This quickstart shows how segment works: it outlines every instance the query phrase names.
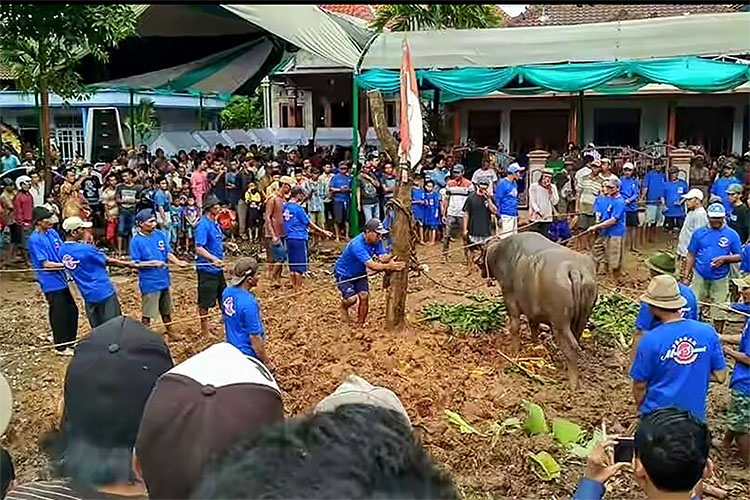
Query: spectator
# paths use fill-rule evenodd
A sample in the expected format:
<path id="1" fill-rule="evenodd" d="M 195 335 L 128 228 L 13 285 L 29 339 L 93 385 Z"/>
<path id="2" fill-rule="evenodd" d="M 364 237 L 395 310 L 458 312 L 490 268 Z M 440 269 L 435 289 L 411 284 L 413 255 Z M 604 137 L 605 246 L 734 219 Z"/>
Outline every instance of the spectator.
<path id="1" fill-rule="evenodd" d="M 472 182 L 477 188 L 480 182 L 486 182 L 488 187 L 487 191 L 491 199 L 494 196 L 495 186 L 498 180 L 498 174 L 487 159 L 483 159 L 481 164 L 481 168 L 475 171 L 472 176 Z"/>
<path id="2" fill-rule="evenodd" d="M 380 219 L 378 190 L 381 189 L 381 185 L 373 171 L 372 161 L 368 161 L 363 164 L 362 169 L 358 176 L 359 186 L 359 205 L 366 221 L 375 218 Z"/>
<path id="3" fill-rule="evenodd" d="M 65 376 L 63 403 L 63 414 L 59 429 L 44 436 L 41 446 L 50 458 L 53 475 L 60 480 L 34 482 L 14 487 L 5 498 L 12 500 L 28 500 L 33 499 L 56 500 L 84 498 L 144 498 L 148 495 L 142 483 L 134 480 L 132 465 L 132 453 L 145 404 L 158 378 L 173 366 L 169 351 L 163 339 L 140 323 L 127 317 L 119 317 L 96 328 L 79 342 Z"/>
<path id="4" fill-rule="evenodd" d="M 343 162 L 339 164 L 339 172 L 332 177 L 329 183 L 329 191 L 332 196 L 336 241 L 341 239 L 347 240 L 348 231 L 349 227 L 348 223 L 351 186 L 351 179 L 348 173 L 349 165 Z"/>
<path id="5" fill-rule="evenodd" d="M 544 169 L 541 173 L 538 183 L 532 184 L 529 189 L 529 220 L 534 223 L 532 230 L 549 238 L 549 229 L 553 219 L 554 211 L 554 207 L 559 201 L 559 195 L 556 187 L 552 182 L 552 170 Z"/>
<path id="6" fill-rule="evenodd" d="M 116 200 L 117 186 L 117 179 L 116 174 L 110 174 L 106 179 L 105 186 L 102 192 L 102 202 L 104 210 L 105 226 L 105 238 L 111 249 L 117 249 L 117 233 L 119 213 L 119 208 Z"/>
<path id="7" fill-rule="evenodd" d="M 687 193 L 689 189 L 687 182 L 678 178 L 679 168 L 672 166 L 669 170 L 669 180 L 665 183 L 663 188 L 665 208 L 664 212 L 665 228 L 669 231 L 682 229 L 681 228 L 685 218 L 685 209 L 683 195 Z"/>
<path id="8" fill-rule="evenodd" d="M 411 207 L 412 215 L 417 226 L 418 232 L 418 240 L 416 243 L 424 244 L 424 223 L 426 207 L 424 185 L 424 179 L 420 174 L 416 174 L 413 178 L 411 192 Z"/>
<path id="9" fill-rule="evenodd" d="M 727 189 L 727 194 L 733 210 L 727 212 L 727 225 L 732 229 L 736 231 L 740 238 L 740 242 L 744 245 L 750 237 L 750 209 L 745 201 L 742 200 L 743 186 L 739 184 L 731 184 Z"/>
<path id="10" fill-rule="evenodd" d="M 16 226 L 18 232 L 17 241 L 24 259 L 28 263 L 27 245 L 28 239 L 33 229 L 32 222 L 32 214 L 34 203 L 33 198 L 29 190 L 31 186 L 31 179 L 27 176 L 21 176 L 16 179 L 16 183 L 18 190 L 13 200 L 13 209 Z"/>
<path id="11" fill-rule="evenodd" d="M 482 177 L 477 185 L 477 191 L 470 193 L 463 208 L 464 215 L 463 226 L 464 238 L 468 242 L 470 252 L 475 255 L 479 254 L 483 254 L 483 246 L 490 238 L 492 233 L 490 223 L 493 214 L 497 215 L 497 209 L 494 204 L 491 196 L 489 192 L 489 185 L 487 180 Z M 472 262 L 467 262 L 467 274 L 470 274 L 474 266 Z"/>
<path id="12" fill-rule="evenodd" d="M 626 204 L 626 218 L 627 238 L 629 241 L 629 250 L 633 252 L 636 248 L 636 242 L 638 234 L 638 228 L 640 224 L 638 214 L 638 203 L 641 193 L 640 181 L 634 177 L 634 165 L 630 162 L 625 162 L 623 166 L 623 176 L 620 183 L 620 192 Z"/>
<path id="13" fill-rule="evenodd" d="M 4 499 L 8 491 L 13 487 L 16 476 L 15 475 L 15 468 L 11 456 L 4 448 L 0 448 L 0 499 Z"/>
<path id="14" fill-rule="evenodd" d="M 145 407 L 135 447 L 137 463 L 151 499 L 187 499 L 200 480 L 202 469 L 213 455 L 225 450 L 251 432 L 283 420 L 283 406 L 279 387 L 266 367 L 254 358 L 248 357 L 229 344 L 221 343 L 212 346 L 176 366 L 160 377 Z"/>
<path id="15" fill-rule="evenodd" d="M 249 235 L 252 241 L 256 243 L 260 241 L 260 229 L 263 223 L 262 208 L 262 196 L 255 182 L 251 180 L 248 184 L 247 192 L 245 194 L 245 203 L 247 207 L 247 220 Z"/>
<path id="16" fill-rule="evenodd" d="M 200 208 L 202 208 L 205 195 L 208 190 L 208 176 L 206 171 L 207 167 L 207 160 L 202 160 L 196 169 L 191 175 L 190 180 L 191 188 L 196 200 L 196 205 Z"/>
<path id="17" fill-rule="evenodd" d="M 167 179 L 163 178 L 158 181 L 158 187 L 154 194 L 154 208 L 156 219 L 159 229 L 168 233 L 170 232 L 171 226 L 171 207 L 173 203 L 172 195 L 168 187 Z"/>
<path id="18" fill-rule="evenodd" d="M 0 173 L 15 169 L 19 166 L 19 160 L 17 156 L 13 154 L 10 148 L 6 146 L 3 149 L 3 156 L 1 162 L 2 170 L 1 168 Z"/>
<path id="19" fill-rule="evenodd" d="M 115 199 L 118 205 L 118 247 L 121 255 L 125 255 L 128 243 L 134 227 L 134 220 L 136 212 L 136 208 L 141 198 L 143 187 L 135 183 L 134 178 L 134 172 L 131 170 L 126 170 L 122 172 L 122 178 L 123 182 L 117 186 Z"/>
<path id="20" fill-rule="evenodd" d="M 196 198 L 194 195 L 190 194 L 187 199 L 187 204 L 183 213 L 183 223 L 185 230 L 186 246 L 189 251 L 194 251 L 195 230 L 201 218 L 201 210 L 196 203 Z"/>
<path id="21" fill-rule="evenodd" d="M 497 189 L 495 193 L 494 202 L 498 210 L 497 235 L 502 238 L 518 233 L 518 187 L 517 183 L 521 175 L 523 169 L 515 162 L 508 166 L 506 170 L 506 177 L 499 182 Z"/>
<path id="22" fill-rule="evenodd" d="M 45 181 L 41 179 L 40 174 L 36 171 L 30 172 L 31 184 L 29 191 L 33 197 L 34 203 L 34 207 L 41 206 L 45 203 Z"/>
<path id="23" fill-rule="evenodd" d="M 733 210 L 733 206 L 729 196 L 728 190 L 731 185 L 737 183 L 732 164 L 726 162 L 721 169 L 721 176 L 715 179 L 711 187 L 710 193 L 719 196 L 727 214 L 731 215 Z"/>
<path id="24" fill-rule="evenodd" d="M 464 207 L 469 194 L 473 189 L 472 183 L 467 179 L 463 177 L 464 169 L 463 165 L 457 164 L 451 170 L 451 178 L 445 183 L 445 187 L 441 196 L 443 200 L 441 210 L 444 225 L 442 245 L 442 251 L 443 261 L 447 260 L 449 247 L 451 238 L 463 233 L 463 227 Z M 464 242 L 464 252 L 467 264 L 469 261 L 469 254 Z"/>
<path id="25" fill-rule="evenodd" d="M 286 235 L 284 225 L 283 209 L 287 197 L 291 191 L 291 187 L 294 183 L 294 179 L 288 176 L 284 176 L 279 179 L 279 189 L 273 196 L 268 198 L 265 208 L 265 225 L 270 261 L 269 259 L 268 277 L 274 286 L 278 286 L 281 275 L 283 264 L 287 259 Z"/>
<path id="26" fill-rule="evenodd" d="M 697 189 L 691 189 L 688 193 L 683 196 L 687 210 L 687 216 L 678 236 L 677 255 L 679 256 L 681 265 L 684 265 L 688 251 L 688 246 L 693 235 L 696 230 L 708 226 L 708 217 L 705 209 L 702 204 L 704 198 L 702 190 Z"/>
<path id="27" fill-rule="evenodd" d="M 590 167 L 585 167 L 578 171 L 575 177 L 577 178 L 583 169 L 589 168 L 589 173 L 581 176 L 580 182 L 576 179 L 578 196 L 577 200 L 576 211 L 578 214 L 578 228 L 586 232 L 597 223 L 594 205 L 597 197 L 601 194 L 603 181 L 600 176 L 601 170 L 601 162 L 597 160 L 593 160 L 589 163 Z M 585 235 L 581 237 L 579 241 L 583 250 L 590 248 L 593 241 L 592 236 Z"/>
<path id="28" fill-rule="evenodd" d="M 643 181 L 643 191 L 642 195 L 646 201 L 645 223 L 648 242 L 653 242 L 656 234 L 656 227 L 662 227 L 664 223 L 664 185 L 666 181 L 664 174 L 664 165 L 661 163 L 656 163 L 645 175 Z"/>
<path id="29" fill-rule="evenodd" d="M 625 202 L 619 192 L 619 180 L 605 180 L 602 185 L 602 196 L 597 197 L 595 204 L 595 211 L 598 223 L 591 227 L 590 230 L 598 233 L 594 244 L 593 253 L 599 272 L 604 263 L 607 269 L 617 281 L 622 277 L 621 270 L 624 260 L 624 240 L 626 233 L 625 208 Z"/>
<path id="30" fill-rule="evenodd" d="M 327 188 L 320 177 L 320 170 L 317 168 L 312 168 L 311 173 L 311 178 L 308 182 L 310 192 L 308 202 L 307 211 L 312 222 L 321 228 L 326 228 L 324 209 L 324 200 L 327 194 Z"/>
<path id="31" fill-rule="evenodd" d="M 440 195 L 435 189 L 434 181 L 427 179 L 424 184 L 425 188 L 424 193 L 425 208 L 424 215 L 424 221 L 425 241 L 434 244 L 437 240 L 437 234 L 441 227 L 441 212 L 440 214 L 441 200 Z"/>
<path id="32" fill-rule="evenodd" d="M 330 162 L 326 162 L 323 166 L 323 172 L 321 175 L 320 180 L 322 185 L 321 188 L 325 194 L 323 202 L 324 204 L 324 212 L 326 224 L 326 228 L 334 229 L 333 195 L 329 187 L 330 187 L 330 182 L 333 176 L 333 166 Z"/>

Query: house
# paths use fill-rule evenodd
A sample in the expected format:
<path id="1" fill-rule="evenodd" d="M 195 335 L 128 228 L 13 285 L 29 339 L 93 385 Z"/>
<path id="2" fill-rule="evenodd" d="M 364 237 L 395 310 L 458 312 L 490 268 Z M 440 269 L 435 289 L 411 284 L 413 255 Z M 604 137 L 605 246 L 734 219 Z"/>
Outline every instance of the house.
<path id="1" fill-rule="evenodd" d="M 743 153 L 750 135 L 749 101 L 750 85 L 746 84 L 729 91 L 708 94 L 683 91 L 670 85 L 648 84 L 631 93 L 616 95 L 591 90 L 578 94 L 555 92 L 528 94 L 495 92 L 481 97 L 463 99 L 446 105 L 450 139 L 456 144 L 471 140 L 479 146 L 496 147 L 500 142 L 511 152 L 524 153 L 537 149 L 562 149 L 568 141 L 601 145 L 638 147 L 653 142 L 701 144 L 711 156 L 727 152 Z M 318 128 L 345 128 L 351 126 L 351 71 L 300 51 L 276 69 L 266 82 L 267 102 L 270 109 L 267 126 L 280 127 L 303 127 L 311 137 Z M 545 4 L 528 6 L 522 14 L 506 21 L 507 30 L 526 30 L 541 26 L 563 26 L 593 23 L 616 23 L 642 19 L 704 16 L 718 23 L 716 15 L 747 10 L 744 4 L 637 4 L 577 5 Z M 378 5 L 320 5 L 352 28 L 353 32 L 361 31 L 373 20 Z M 394 96 L 386 96 L 386 117 L 389 126 L 398 126 L 399 104 Z M 748 54 L 715 54 L 742 57 Z M 359 113 L 363 120 L 368 120 L 368 113 Z M 361 104 L 366 110 L 366 99 L 359 98 Z"/>

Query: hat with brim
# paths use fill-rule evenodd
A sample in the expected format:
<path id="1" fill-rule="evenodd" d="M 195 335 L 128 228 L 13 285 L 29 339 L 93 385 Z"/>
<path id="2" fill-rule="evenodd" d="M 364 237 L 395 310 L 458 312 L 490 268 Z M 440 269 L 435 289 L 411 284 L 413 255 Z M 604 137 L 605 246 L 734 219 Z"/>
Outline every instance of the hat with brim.
<path id="1" fill-rule="evenodd" d="M 39 221 L 50 218 L 54 215 L 50 210 L 43 206 L 35 206 L 32 211 L 32 221 L 35 225 Z"/>
<path id="2" fill-rule="evenodd" d="M 86 221 L 77 216 L 73 216 L 65 219 L 62 226 L 63 230 L 67 232 L 71 232 L 83 228 L 92 228 L 92 222 Z"/>
<path id="3" fill-rule="evenodd" d="M 724 218 L 726 215 L 726 211 L 722 203 L 712 203 L 707 210 L 707 214 L 708 218 Z"/>
<path id="4" fill-rule="evenodd" d="M 138 225 L 142 224 L 151 220 L 156 220 L 156 216 L 154 210 L 149 208 L 146 208 L 139 211 L 136 215 L 135 220 L 135 224 Z"/>
<path id="5" fill-rule="evenodd" d="M 286 184 L 292 187 L 295 183 L 295 179 L 289 176 L 282 176 L 279 180 L 279 186 Z"/>
<path id="6" fill-rule="evenodd" d="M 229 286 L 237 286 L 249 277 L 257 273 L 258 269 L 258 264 L 256 260 L 252 258 L 244 258 L 237 260 L 231 271 L 232 277 L 228 280 Z"/>
<path id="7" fill-rule="evenodd" d="M 385 229 L 381 221 L 377 218 L 373 218 L 368 220 L 365 226 L 365 231 L 375 232 L 380 235 L 386 235 L 389 231 Z"/>
<path id="8" fill-rule="evenodd" d="M 687 301 L 680 293 L 679 287 L 675 277 L 664 274 L 654 277 L 650 282 L 646 291 L 640 298 L 642 302 L 662 309 L 671 310 L 675 310 L 680 309 L 686 305 Z"/>
<path id="9" fill-rule="evenodd" d="M 209 194 L 206 198 L 203 204 L 203 208 L 204 210 L 208 210 L 213 207 L 221 204 L 221 203 L 217 196 L 213 195 L 214 194 Z"/>
<path id="10" fill-rule="evenodd" d="M 668 252 L 661 251 L 655 254 L 645 261 L 645 265 L 652 270 L 664 274 L 674 275 L 676 272 L 676 260 L 674 255 Z"/>
<path id="11" fill-rule="evenodd" d="M 682 198 L 686 200 L 691 199 L 697 199 L 703 202 L 704 196 L 703 192 L 699 189 L 694 188 L 690 190 L 684 195 L 682 195 Z"/>

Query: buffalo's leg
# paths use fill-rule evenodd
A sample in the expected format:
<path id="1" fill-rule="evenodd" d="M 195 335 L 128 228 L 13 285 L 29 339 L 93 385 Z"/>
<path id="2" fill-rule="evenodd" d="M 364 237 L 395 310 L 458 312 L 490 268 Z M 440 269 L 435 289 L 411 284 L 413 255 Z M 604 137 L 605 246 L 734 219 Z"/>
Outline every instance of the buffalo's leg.
<path id="1" fill-rule="evenodd" d="M 511 336 L 511 355 L 517 355 L 520 349 L 520 312 L 516 304 L 510 302 L 507 304 L 509 321 L 509 329 Z"/>
<path id="2" fill-rule="evenodd" d="M 529 327 L 531 335 L 531 340 L 535 343 L 537 343 L 539 339 L 539 335 L 540 323 L 536 321 L 533 321 L 529 319 Z"/>
<path id="3" fill-rule="evenodd" d="M 580 385 L 578 366 L 579 347 L 568 324 L 563 329 L 553 324 L 553 330 L 555 341 L 563 353 L 566 359 L 567 368 L 570 386 L 573 389 L 578 389 Z"/>

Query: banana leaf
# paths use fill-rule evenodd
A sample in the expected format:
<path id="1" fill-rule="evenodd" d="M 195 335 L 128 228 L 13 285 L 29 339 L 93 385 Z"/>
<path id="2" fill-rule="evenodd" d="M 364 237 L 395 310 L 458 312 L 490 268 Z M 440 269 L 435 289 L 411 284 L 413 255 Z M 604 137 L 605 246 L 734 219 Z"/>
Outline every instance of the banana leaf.
<path id="1" fill-rule="evenodd" d="M 578 442 L 583 437 L 583 431 L 580 426 L 568 420 L 561 418 L 555 418 L 552 422 L 552 429 L 554 437 L 561 445 L 566 446 L 570 444 Z"/>
<path id="2" fill-rule="evenodd" d="M 525 409 L 527 413 L 527 417 L 524 423 L 524 429 L 527 434 L 532 435 L 545 434 L 549 432 L 549 429 L 545 418 L 543 409 L 538 405 L 534 403 L 526 401 L 524 404 Z"/>
<path id="3" fill-rule="evenodd" d="M 528 454 L 528 458 L 531 460 L 532 470 L 542 481 L 550 481 L 559 477 L 561 471 L 561 467 L 549 453 L 545 451 L 543 451 L 536 454 Z"/>
<path id="4" fill-rule="evenodd" d="M 469 424 L 457 413 L 446 409 L 444 413 L 448 422 L 458 427 L 459 432 L 462 434 L 470 434 L 485 435 L 479 431 L 475 428 Z"/>

